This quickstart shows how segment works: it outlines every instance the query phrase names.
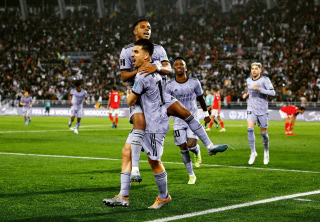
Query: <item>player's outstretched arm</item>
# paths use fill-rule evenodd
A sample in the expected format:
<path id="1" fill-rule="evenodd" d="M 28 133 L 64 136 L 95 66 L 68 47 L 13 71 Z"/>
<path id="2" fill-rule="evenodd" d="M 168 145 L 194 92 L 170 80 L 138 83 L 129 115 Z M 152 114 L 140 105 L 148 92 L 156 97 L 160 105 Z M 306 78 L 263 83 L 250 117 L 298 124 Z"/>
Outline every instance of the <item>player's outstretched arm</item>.
<path id="1" fill-rule="evenodd" d="M 152 64 L 148 66 L 146 66 L 139 68 L 139 72 L 145 73 L 145 76 L 149 76 L 148 75 L 153 73 L 157 71 L 158 72 L 163 75 L 171 75 L 172 71 L 172 69 L 170 63 L 166 61 L 163 61 L 161 64 L 161 65 Z"/>

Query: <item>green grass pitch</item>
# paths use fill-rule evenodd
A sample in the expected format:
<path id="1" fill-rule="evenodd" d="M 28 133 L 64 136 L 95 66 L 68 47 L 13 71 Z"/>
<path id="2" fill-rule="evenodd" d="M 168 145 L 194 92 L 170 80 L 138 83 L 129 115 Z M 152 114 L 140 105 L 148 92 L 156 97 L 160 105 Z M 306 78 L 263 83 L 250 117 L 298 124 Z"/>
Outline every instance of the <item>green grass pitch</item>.
<path id="1" fill-rule="evenodd" d="M 294 132 L 298 136 L 284 137 L 284 122 L 269 122 L 270 148 L 270 165 L 263 165 L 263 150 L 262 139 L 256 126 L 255 131 L 258 156 L 254 165 L 248 166 L 250 150 L 248 146 L 246 125 L 246 121 L 225 121 L 227 131 L 221 134 L 215 128 L 208 133 L 214 143 L 226 143 L 232 146 L 234 150 L 229 148 L 226 152 L 212 157 L 208 156 L 202 143 L 200 141 L 203 161 L 201 168 L 194 168 L 197 179 L 196 185 L 188 185 L 188 174 L 182 163 L 179 148 L 174 145 L 172 126 L 165 140 L 165 151 L 162 159 L 168 175 L 168 188 L 173 200 L 168 205 L 157 211 L 147 209 L 154 201 L 157 195 L 157 189 L 152 172 L 143 153 L 140 166 L 143 179 L 141 184 L 132 184 L 130 195 L 130 206 L 126 208 L 110 208 L 103 205 L 102 199 L 112 197 L 119 192 L 120 182 L 121 151 L 131 127 L 127 119 L 120 119 L 118 129 L 112 129 L 109 118 L 83 118 L 78 136 L 67 128 L 68 117 L 33 117 L 32 122 L 29 126 L 24 126 L 23 117 L 0 116 L 0 221 L 134 221 L 147 221 L 236 205 L 277 197 L 320 190 L 320 122 L 296 122 Z M 292 198 L 251 206 L 247 206 L 185 218 L 180 221 L 320 221 L 320 193 L 296 198 Z M 69 158 L 66 156 L 79 157 L 97 157 L 95 158 Z M 16 155 L 18 153 L 43 155 Z"/>

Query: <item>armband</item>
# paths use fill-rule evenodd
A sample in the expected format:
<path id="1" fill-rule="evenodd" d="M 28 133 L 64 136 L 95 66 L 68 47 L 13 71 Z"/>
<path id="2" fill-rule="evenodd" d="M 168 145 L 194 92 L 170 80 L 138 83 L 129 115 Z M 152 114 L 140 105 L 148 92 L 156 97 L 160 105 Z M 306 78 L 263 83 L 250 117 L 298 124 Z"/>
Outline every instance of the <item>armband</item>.
<path id="1" fill-rule="evenodd" d="M 204 111 L 204 117 L 209 117 L 209 112 L 208 111 Z"/>

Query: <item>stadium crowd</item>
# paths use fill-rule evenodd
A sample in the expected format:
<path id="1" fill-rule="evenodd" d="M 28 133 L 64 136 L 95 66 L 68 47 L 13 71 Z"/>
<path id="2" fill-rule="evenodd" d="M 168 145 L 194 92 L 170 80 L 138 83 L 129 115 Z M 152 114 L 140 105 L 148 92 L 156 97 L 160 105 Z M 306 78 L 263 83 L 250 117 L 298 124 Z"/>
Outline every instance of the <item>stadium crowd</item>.
<path id="1" fill-rule="evenodd" d="M 288 1 L 280 1 L 277 6 L 269 10 L 259 1 L 252 0 L 245 5 L 234 5 L 230 12 L 222 13 L 221 8 L 215 1 L 207 1 L 205 5 L 188 8 L 186 14 L 180 15 L 172 1 L 162 0 L 161 7 L 153 7 L 151 2 L 146 1 L 146 18 L 150 21 L 152 28 L 152 41 L 164 47 L 171 61 L 178 56 L 185 57 L 190 75 L 199 79 L 205 89 L 219 87 L 221 96 L 230 97 L 232 101 L 239 101 L 245 89 L 245 80 L 250 74 L 250 62 L 260 61 L 264 67 L 264 74 L 269 76 L 276 90 L 274 101 L 301 101 L 320 102 L 320 21 L 318 9 L 309 1 L 298 0 L 295 5 Z M 82 70 L 83 80 L 91 101 L 107 99 L 107 92 L 115 85 L 125 93 L 125 86 L 121 80 L 118 60 L 122 47 L 134 41 L 133 34 L 133 23 L 137 20 L 135 4 L 114 4 L 106 6 L 107 16 L 101 20 L 97 18 L 95 9 L 85 8 L 68 12 L 66 19 L 62 20 L 50 9 L 42 10 L 35 8 L 26 21 L 21 20 L 18 10 L 0 12 L 0 94 L 3 99 L 16 99 L 26 87 L 30 88 L 32 96 L 39 99 L 66 100 L 71 84 L 71 79 L 74 75 L 71 68 L 77 65 Z"/>

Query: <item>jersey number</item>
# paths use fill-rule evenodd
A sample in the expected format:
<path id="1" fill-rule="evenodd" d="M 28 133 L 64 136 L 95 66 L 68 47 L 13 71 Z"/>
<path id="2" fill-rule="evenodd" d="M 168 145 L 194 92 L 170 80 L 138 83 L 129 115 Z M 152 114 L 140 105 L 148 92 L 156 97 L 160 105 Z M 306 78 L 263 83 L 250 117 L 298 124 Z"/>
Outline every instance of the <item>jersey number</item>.
<path id="1" fill-rule="evenodd" d="M 162 90 L 162 86 L 161 81 L 158 81 L 157 84 L 159 89 L 161 102 L 160 106 L 162 106 L 164 103 L 163 94 Z"/>

